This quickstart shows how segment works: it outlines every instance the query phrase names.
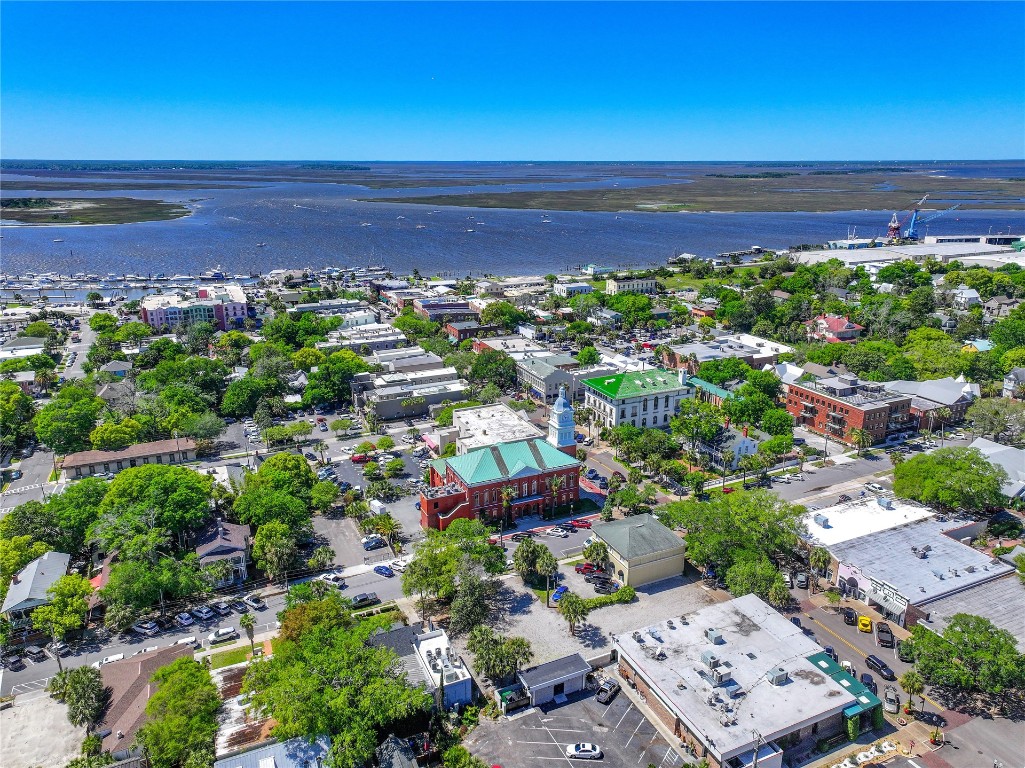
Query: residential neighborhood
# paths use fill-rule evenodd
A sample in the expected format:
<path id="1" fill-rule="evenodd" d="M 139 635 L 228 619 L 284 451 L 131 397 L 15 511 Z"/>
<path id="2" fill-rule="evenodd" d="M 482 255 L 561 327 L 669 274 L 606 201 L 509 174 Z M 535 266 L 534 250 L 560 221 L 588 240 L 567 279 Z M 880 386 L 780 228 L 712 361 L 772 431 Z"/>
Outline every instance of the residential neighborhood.
<path id="1" fill-rule="evenodd" d="M 1009 245 L 1001 266 L 975 266 L 961 243 L 958 261 L 915 244 L 889 248 L 761 251 L 714 266 L 687 257 L 650 270 L 584 269 L 571 274 L 453 279 L 362 269 L 294 270 L 58 309 L 39 303 L 0 317 L 2 394 L 0 761 L 6 766 L 87 765 L 162 766 L 537 766 L 548 760 L 598 759 L 611 766 L 850 767 L 907 758 L 930 768 L 1013 765 L 1023 738 L 1025 505 L 1025 267 Z"/>

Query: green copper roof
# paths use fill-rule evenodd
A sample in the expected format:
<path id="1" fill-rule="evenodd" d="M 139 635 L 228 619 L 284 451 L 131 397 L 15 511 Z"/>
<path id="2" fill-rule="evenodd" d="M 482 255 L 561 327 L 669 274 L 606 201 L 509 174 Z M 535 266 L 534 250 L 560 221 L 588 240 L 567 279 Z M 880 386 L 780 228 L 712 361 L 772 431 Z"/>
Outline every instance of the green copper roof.
<path id="1" fill-rule="evenodd" d="M 541 472 L 578 466 L 579 462 L 540 438 L 530 440 L 502 443 L 473 450 L 460 456 L 436 460 L 433 465 L 439 473 L 444 474 L 446 464 L 468 485 L 482 484 L 536 474 Z"/>
<path id="2" fill-rule="evenodd" d="M 598 377 L 582 380 L 584 385 L 612 399 L 619 399 L 649 394 L 661 394 L 680 390 L 682 387 L 677 373 L 660 369 L 653 369 Z"/>
<path id="3" fill-rule="evenodd" d="M 605 523 L 594 523 L 592 532 L 604 541 L 624 559 L 628 560 L 664 552 L 683 551 L 686 542 L 671 530 L 661 523 L 651 514 L 645 513 Z"/>
<path id="4" fill-rule="evenodd" d="M 868 711 L 882 704 L 881 700 L 857 679 L 848 673 L 828 656 L 823 651 L 807 657 L 808 661 L 846 689 L 848 693 L 855 697 L 857 703 L 844 710 L 844 714 L 849 717 Z"/>

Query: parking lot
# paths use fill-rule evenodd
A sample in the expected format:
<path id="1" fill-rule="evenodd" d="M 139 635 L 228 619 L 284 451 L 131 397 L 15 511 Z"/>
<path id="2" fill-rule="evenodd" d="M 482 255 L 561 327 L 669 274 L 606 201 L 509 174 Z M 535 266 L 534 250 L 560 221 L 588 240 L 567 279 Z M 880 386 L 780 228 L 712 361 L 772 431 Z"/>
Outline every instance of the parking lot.
<path id="1" fill-rule="evenodd" d="M 543 764 L 578 764 L 565 756 L 565 749 L 570 744 L 586 742 L 597 744 L 605 754 L 601 764 L 613 768 L 630 768 L 652 765 L 662 768 L 676 768 L 684 762 L 647 719 L 621 691 L 607 707 L 597 702 L 591 692 L 574 695 L 568 703 L 562 705 L 552 704 L 509 719 L 501 718 L 498 722 L 483 719 L 466 741 L 467 749 L 490 764 L 500 764 L 505 768 L 531 768 Z"/>

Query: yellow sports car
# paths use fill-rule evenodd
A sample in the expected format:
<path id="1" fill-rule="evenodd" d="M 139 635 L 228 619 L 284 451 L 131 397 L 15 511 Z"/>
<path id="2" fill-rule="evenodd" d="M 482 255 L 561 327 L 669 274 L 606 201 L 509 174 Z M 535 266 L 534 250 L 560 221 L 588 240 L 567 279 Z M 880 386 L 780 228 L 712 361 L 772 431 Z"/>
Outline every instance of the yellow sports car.
<path id="1" fill-rule="evenodd" d="M 858 628 L 861 632 L 870 633 L 873 631 L 873 623 L 870 617 L 864 616 L 858 616 Z"/>

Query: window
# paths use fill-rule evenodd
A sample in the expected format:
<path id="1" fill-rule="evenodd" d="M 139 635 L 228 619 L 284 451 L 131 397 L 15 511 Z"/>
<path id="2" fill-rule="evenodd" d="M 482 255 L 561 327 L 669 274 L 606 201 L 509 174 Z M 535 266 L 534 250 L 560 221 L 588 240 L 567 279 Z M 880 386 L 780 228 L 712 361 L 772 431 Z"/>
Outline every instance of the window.
<path id="1" fill-rule="evenodd" d="M 669 399 L 670 401 L 669 395 L 666 395 L 664 399 L 664 408 L 669 408 Z"/>
<path id="2" fill-rule="evenodd" d="M 479 507 L 480 505 L 480 498 L 479 500 L 480 495 L 478 491 L 474 493 L 473 502 L 473 506 L 475 507 Z"/>
<path id="3" fill-rule="evenodd" d="M 531 495 L 536 495 L 537 493 L 537 482 L 535 479 L 531 484 Z"/>
<path id="4" fill-rule="evenodd" d="M 648 410 L 648 400 L 649 399 L 645 398 L 642 401 L 642 412 L 647 412 Z"/>

